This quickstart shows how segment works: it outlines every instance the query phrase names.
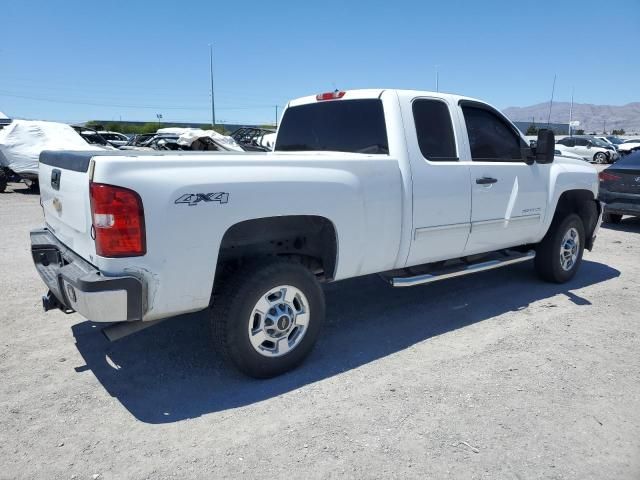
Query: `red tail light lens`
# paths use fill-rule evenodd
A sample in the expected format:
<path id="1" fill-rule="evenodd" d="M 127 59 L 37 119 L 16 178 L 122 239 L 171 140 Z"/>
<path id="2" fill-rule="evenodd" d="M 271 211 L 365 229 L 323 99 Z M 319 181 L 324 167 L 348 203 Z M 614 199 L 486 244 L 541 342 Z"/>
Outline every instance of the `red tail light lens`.
<path id="1" fill-rule="evenodd" d="M 338 99 L 342 98 L 345 94 L 347 92 L 341 91 L 337 91 L 337 90 L 333 92 L 322 93 L 317 95 L 316 98 L 318 101 L 329 100 Z"/>
<path id="2" fill-rule="evenodd" d="M 146 244 L 143 206 L 140 196 L 135 192 L 125 188 L 91 182 L 90 187 L 91 210 L 93 227 L 95 232 L 96 254 L 105 257 L 119 257 L 140 256 L 146 254 Z"/>
<path id="3" fill-rule="evenodd" d="M 600 182 L 607 181 L 616 181 L 621 179 L 621 177 L 617 175 L 604 171 L 603 171 L 599 173 L 599 178 Z"/>

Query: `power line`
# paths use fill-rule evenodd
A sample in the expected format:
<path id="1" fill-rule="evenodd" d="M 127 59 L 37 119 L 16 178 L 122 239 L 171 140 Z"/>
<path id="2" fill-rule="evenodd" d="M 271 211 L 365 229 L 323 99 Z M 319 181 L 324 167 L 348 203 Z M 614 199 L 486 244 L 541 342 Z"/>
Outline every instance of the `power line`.
<path id="1" fill-rule="evenodd" d="M 19 98 L 32 100 L 56 103 L 111 107 L 120 108 L 160 109 L 171 110 L 208 110 L 210 107 L 184 106 L 147 105 L 136 105 L 116 104 L 96 102 L 89 102 L 69 100 L 65 100 L 16 94 L 12 92 L 0 91 L 0 96 L 15 98 Z M 245 110 L 273 108 L 273 105 L 256 105 L 254 106 L 220 107 L 218 107 L 218 110 Z"/>

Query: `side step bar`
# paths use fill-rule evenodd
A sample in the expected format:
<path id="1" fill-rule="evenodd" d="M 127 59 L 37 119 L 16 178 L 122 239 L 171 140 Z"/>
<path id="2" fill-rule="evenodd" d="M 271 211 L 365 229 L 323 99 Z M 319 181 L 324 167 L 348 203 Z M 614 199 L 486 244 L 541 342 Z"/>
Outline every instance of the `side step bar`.
<path id="1" fill-rule="evenodd" d="M 408 277 L 398 277 L 386 278 L 393 287 L 407 287 L 425 284 L 447 279 L 502 267 L 531 260 L 535 258 L 535 251 L 531 250 L 523 254 L 515 255 L 511 255 L 503 259 L 499 259 L 482 262 L 465 266 L 458 269 L 441 273 L 425 274 Z"/>

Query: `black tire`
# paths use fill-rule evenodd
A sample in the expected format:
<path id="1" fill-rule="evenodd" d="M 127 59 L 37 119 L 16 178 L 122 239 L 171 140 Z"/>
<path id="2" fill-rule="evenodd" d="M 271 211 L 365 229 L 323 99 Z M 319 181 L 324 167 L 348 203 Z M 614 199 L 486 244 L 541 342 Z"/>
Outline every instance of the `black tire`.
<path id="1" fill-rule="evenodd" d="M 623 215 L 620 214 L 606 213 L 603 216 L 603 222 L 606 223 L 618 224 L 621 222 Z"/>
<path id="2" fill-rule="evenodd" d="M 0 193 L 6 192 L 5 191 L 7 186 L 8 180 L 6 172 L 1 166 L 0 168 Z"/>
<path id="3" fill-rule="evenodd" d="M 312 350 L 324 322 L 325 312 L 325 303 L 323 291 L 314 274 L 299 263 L 285 259 L 274 259 L 251 262 L 227 277 L 219 291 L 215 293 L 211 318 L 214 346 L 224 359 L 230 362 L 243 373 L 254 378 L 270 378 L 284 373 L 298 366 Z M 251 343 L 249 331 L 249 320 L 259 300 L 271 290 L 284 285 L 294 287 L 303 293 L 308 303 L 309 316 L 306 331 L 294 348 L 281 356 L 266 356 L 258 352 Z"/>
<path id="4" fill-rule="evenodd" d="M 576 214 L 571 213 L 563 217 L 555 218 L 547 233 L 536 249 L 536 256 L 534 261 L 536 270 L 542 279 L 549 282 L 562 283 L 569 281 L 576 273 L 581 263 L 584 249 L 585 241 L 584 225 L 580 217 Z M 561 247 L 562 241 L 565 235 L 571 228 L 575 228 L 578 234 L 579 244 L 577 250 L 577 258 L 571 267 L 566 271 L 561 264 Z"/>
<path id="5" fill-rule="evenodd" d="M 608 163 L 608 159 L 607 155 L 602 152 L 599 152 L 594 155 L 593 159 L 596 164 L 604 164 Z"/>

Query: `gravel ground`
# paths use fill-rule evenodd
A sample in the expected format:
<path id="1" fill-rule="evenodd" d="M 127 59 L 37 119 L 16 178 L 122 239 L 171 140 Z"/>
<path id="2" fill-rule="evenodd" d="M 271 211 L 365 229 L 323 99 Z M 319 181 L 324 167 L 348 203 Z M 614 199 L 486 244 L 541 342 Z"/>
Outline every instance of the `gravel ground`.
<path id="1" fill-rule="evenodd" d="M 225 367 L 211 350 L 206 315 L 179 317 L 109 345 L 96 326 L 75 315 L 41 311 L 40 298 L 45 290 L 30 261 L 28 231 L 42 223 L 38 197 L 17 185 L 0 196 L 0 292 L 0 478 L 296 478 L 498 478 L 640 479 L 640 261 L 640 219 L 625 219 L 620 226 L 601 230 L 594 252 L 588 254 L 575 280 L 562 286 L 538 282 L 529 263 L 412 289 L 392 289 L 373 276 L 327 286 L 328 324 L 311 358 L 298 370 L 269 381 L 250 380 Z"/>

